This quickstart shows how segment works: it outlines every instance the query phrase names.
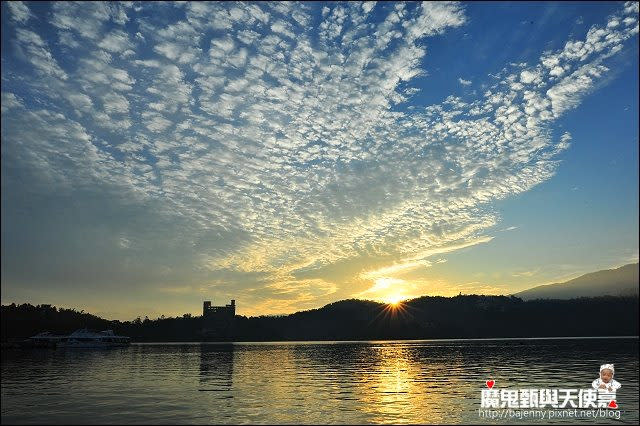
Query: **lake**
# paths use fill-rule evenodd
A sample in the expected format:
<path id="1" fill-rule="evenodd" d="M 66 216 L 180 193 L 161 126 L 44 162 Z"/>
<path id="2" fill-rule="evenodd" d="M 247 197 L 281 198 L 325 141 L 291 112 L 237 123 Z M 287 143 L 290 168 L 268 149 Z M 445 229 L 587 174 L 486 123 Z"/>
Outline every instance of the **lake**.
<path id="1" fill-rule="evenodd" d="M 521 419 L 492 419 L 481 415 L 481 389 L 487 389 L 486 380 L 495 379 L 494 389 L 590 388 L 603 363 L 615 363 L 615 379 L 623 385 L 617 392 L 618 410 L 600 410 L 618 414 L 620 418 L 597 418 L 597 422 L 638 423 L 638 338 L 592 338 L 562 339 L 434 340 L 426 341 L 334 342 L 220 343 L 177 343 L 133 344 L 129 347 L 108 349 L 2 350 L 1 423 L 302 423 L 574 423 L 585 419 L 567 418 Z M 558 415 L 572 411 L 546 409 Z M 505 416 L 515 415 L 515 409 L 510 412 L 499 409 Z"/>

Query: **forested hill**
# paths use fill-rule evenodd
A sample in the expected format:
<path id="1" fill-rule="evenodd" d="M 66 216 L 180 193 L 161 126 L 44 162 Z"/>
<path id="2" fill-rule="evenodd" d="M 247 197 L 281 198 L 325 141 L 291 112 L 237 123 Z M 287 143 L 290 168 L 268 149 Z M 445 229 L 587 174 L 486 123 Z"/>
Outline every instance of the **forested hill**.
<path id="1" fill-rule="evenodd" d="M 540 300 L 524 301 L 516 297 L 466 295 L 453 297 L 423 297 L 405 302 L 396 309 L 381 303 L 358 300 L 344 300 L 316 309 L 283 316 L 235 317 L 235 341 L 303 340 L 353 340 L 452 338 L 577 336 L 607 336 L 638 335 L 638 297 L 611 296 L 565 300 Z M 76 329 L 86 327 L 99 330 L 112 329 L 118 334 L 130 336 L 136 341 L 201 341 L 202 318 L 185 315 L 181 317 L 124 321 L 111 321 L 70 309 L 60 309 L 47 305 L 12 304 L 1 307 L 2 340 L 28 337 L 44 330 L 60 333 L 68 333 Z"/>

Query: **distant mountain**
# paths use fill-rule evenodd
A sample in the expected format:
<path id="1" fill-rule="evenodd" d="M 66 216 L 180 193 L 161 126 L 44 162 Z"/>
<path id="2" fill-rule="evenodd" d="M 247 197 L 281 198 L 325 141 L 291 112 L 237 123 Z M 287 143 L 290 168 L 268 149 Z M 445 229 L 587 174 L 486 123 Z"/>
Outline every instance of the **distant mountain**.
<path id="1" fill-rule="evenodd" d="M 638 279 L 638 263 L 626 265 L 616 269 L 604 270 L 586 274 L 571 280 L 565 282 L 539 286 L 514 294 L 524 300 L 541 299 L 570 299 L 580 297 L 594 297 L 608 295 L 614 296 L 623 295 L 638 295 L 639 282 Z"/>

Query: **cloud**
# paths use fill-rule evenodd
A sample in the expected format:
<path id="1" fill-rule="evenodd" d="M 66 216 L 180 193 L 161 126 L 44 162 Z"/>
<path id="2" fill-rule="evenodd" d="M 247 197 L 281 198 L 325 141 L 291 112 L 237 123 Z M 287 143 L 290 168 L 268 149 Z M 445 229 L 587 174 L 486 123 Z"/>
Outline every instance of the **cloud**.
<path id="1" fill-rule="evenodd" d="M 118 53 L 124 52 L 124 51 L 129 49 L 133 46 L 129 39 L 128 35 L 122 30 L 115 30 L 106 35 L 103 39 L 98 45 L 99 47 L 111 52 Z"/>
<path id="2" fill-rule="evenodd" d="M 608 69 L 602 65 L 586 64 L 570 75 L 566 77 L 547 91 L 547 96 L 550 98 L 554 115 L 558 117 L 563 114 L 566 110 L 573 108 L 578 105 L 582 97 L 592 89 L 594 85 L 594 80 L 602 76 Z"/>
<path id="3" fill-rule="evenodd" d="M 2 113 L 7 112 L 10 108 L 24 107 L 23 103 L 19 100 L 15 94 L 8 92 L 2 92 L 1 97 L 1 103 Z"/>
<path id="4" fill-rule="evenodd" d="M 473 83 L 469 80 L 465 80 L 461 78 L 458 78 L 458 81 L 461 85 L 466 86 L 470 85 Z"/>
<path id="5" fill-rule="evenodd" d="M 413 270 L 420 267 L 427 267 L 431 266 L 430 262 L 426 262 L 421 260 L 422 261 L 412 261 L 396 264 L 371 271 L 368 271 L 361 274 L 362 279 L 374 279 L 390 275 L 395 275 Z"/>
<path id="6" fill-rule="evenodd" d="M 418 16 L 408 22 L 407 29 L 407 35 L 411 41 L 421 37 L 434 35 L 442 33 L 447 28 L 460 26 L 465 23 L 466 19 L 460 4 L 452 2 L 423 2 L 421 5 L 421 10 Z"/>
<path id="7" fill-rule="evenodd" d="M 536 269 L 518 272 L 511 275 L 514 277 L 532 277 L 538 274 L 540 270 L 541 269 L 537 268 Z"/>
<path id="8" fill-rule="evenodd" d="M 51 76 L 65 80 L 68 78 L 66 73 L 60 67 L 57 62 L 48 49 L 46 43 L 34 32 L 19 27 L 16 31 L 17 48 L 26 50 L 23 54 L 35 69 L 47 76 Z"/>
<path id="9" fill-rule="evenodd" d="M 59 2 L 53 4 L 52 11 L 51 24 L 56 27 L 62 30 L 70 30 L 89 40 L 97 40 L 99 37 L 106 21 L 110 19 L 109 10 L 109 6 L 107 3 L 95 2 L 84 4 L 81 2 Z"/>
<path id="10" fill-rule="evenodd" d="M 11 19 L 16 22 L 21 23 L 25 23 L 29 20 L 32 15 L 29 8 L 21 1 L 12 1 L 6 3 L 11 13 Z"/>

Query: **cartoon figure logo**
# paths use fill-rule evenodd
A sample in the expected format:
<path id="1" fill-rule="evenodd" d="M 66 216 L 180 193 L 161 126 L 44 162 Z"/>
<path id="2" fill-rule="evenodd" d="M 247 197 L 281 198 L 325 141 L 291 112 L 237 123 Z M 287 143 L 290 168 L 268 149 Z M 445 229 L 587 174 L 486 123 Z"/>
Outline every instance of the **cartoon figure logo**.
<path id="1" fill-rule="evenodd" d="M 613 379 L 613 377 L 615 370 L 613 364 L 604 364 L 600 366 L 600 377 L 596 379 L 592 382 L 592 386 L 598 393 L 598 401 L 609 400 L 607 407 L 615 409 L 619 407 L 616 401 L 616 391 L 622 386 L 619 382 Z"/>
<path id="2" fill-rule="evenodd" d="M 614 371 L 614 364 L 604 364 L 600 366 L 600 377 L 596 379 L 592 383 L 592 387 L 597 390 L 603 389 L 609 392 L 613 392 L 614 393 L 621 387 L 620 383 L 613 379 Z"/>

